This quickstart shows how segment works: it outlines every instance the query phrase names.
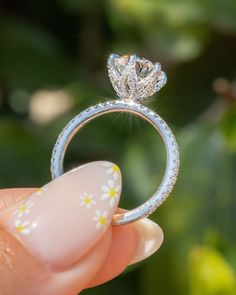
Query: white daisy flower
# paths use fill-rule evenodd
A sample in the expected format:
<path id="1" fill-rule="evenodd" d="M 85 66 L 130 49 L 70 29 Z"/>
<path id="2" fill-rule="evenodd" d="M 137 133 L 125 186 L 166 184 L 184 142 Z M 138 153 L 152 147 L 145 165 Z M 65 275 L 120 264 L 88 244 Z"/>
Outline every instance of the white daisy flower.
<path id="1" fill-rule="evenodd" d="M 95 214 L 97 215 L 94 218 L 95 223 L 96 221 L 96 226 L 97 230 L 104 230 L 107 228 L 108 216 L 107 218 L 108 214 L 108 213 L 109 212 L 105 211 L 103 213 L 99 210 L 96 210 Z"/>
<path id="2" fill-rule="evenodd" d="M 81 200 L 80 205 L 81 206 L 85 206 L 89 209 L 90 209 L 97 203 L 93 200 L 94 196 L 92 194 L 84 193 L 82 197 L 81 195 L 79 198 Z"/>
<path id="3" fill-rule="evenodd" d="M 25 214 L 29 214 L 31 209 L 31 208 L 35 206 L 35 203 L 32 202 L 32 200 L 29 200 L 24 203 L 20 205 L 19 206 L 15 213 L 19 218 L 23 216 Z"/>
<path id="4" fill-rule="evenodd" d="M 38 196 L 42 194 L 42 193 L 47 191 L 48 189 L 48 187 L 44 186 L 46 187 L 39 188 L 35 193 L 36 196 Z"/>
<path id="5" fill-rule="evenodd" d="M 114 207 L 117 198 L 118 198 L 121 188 L 121 186 L 120 185 L 116 185 L 114 181 L 112 180 L 108 180 L 107 185 L 103 185 L 102 187 L 102 191 L 104 192 L 101 197 L 102 200 L 109 200 L 109 203 L 110 207 Z"/>
<path id="6" fill-rule="evenodd" d="M 19 220 L 16 220 L 15 223 L 16 231 L 20 234 L 27 235 L 31 232 L 30 223 L 29 221 L 25 221 L 23 222 Z"/>
<path id="7" fill-rule="evenodd" d="M 119 177 L 120 173 L 119 171 L 120 171 L 118 166 L 115 164 L 109 162 L 105 162 L 101 165 L 107 168 L 107 174 L 112 175 L 112 176 L 116 181 Z"/>

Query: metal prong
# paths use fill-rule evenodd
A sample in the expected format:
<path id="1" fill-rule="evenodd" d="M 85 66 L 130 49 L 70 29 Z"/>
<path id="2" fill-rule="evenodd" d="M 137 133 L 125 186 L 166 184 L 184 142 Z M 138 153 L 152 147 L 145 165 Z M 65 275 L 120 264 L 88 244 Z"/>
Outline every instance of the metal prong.
<path id="1" fill-rule="evenodd" d="M 134 63 L 137 59 L 137 56 L 134 54 L 133 54 L 129 56 L 129 61 L 130 63 Z"/>
<path id="2" fill-rule="evenodd" d="M 154 64 L 153 69 L 153 73 L 155 74 L 157 74 L 155 73 L 160 74 L 161 70 L 161 64 L 158 62 Z"/>
<path id="3" fill-rule="evenodd" d="M 162 82 L 162 88 L 167 82 L 167 76 L 165 72 L 163 71 L 161 71 L 162 80 L 161 78 Z"/>
<path id="4" fill-rule="evenodd" d="M 114 59 L 118 58 L 121 56 L 117 54 L 110 54 L 108 58 L 107 65 L 109 66 L 113 66 L 114 64 Z"/>
<path id="5" fill-rule="evenodd" d="M 157 92 L 162 88 L 164 87 L 167 82 L 167 77 L 165 73 L 166 72 L 161 71 L 160 76 L 160 78 L 157 83 L 156 88 L 156 92 Z"/>

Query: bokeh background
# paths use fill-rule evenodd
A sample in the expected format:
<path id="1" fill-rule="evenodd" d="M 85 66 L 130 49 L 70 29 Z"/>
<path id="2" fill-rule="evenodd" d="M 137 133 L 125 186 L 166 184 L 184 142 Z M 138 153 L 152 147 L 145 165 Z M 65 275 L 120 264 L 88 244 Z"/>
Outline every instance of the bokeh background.
<path id="1" fill-rule="evenodd" d="M 121 294 L 151 295 L 155 294 L 196 295 L 236 295 L 236 92 L 235 88 L 236 68 L 236 0 L 158 0 L 60 0 L 22 1 L 2 0 L 0 7 L 0 187 L 39 186 L 50 180 L 49 164 L 52 148 L 59 132 L 69 119 L 86 107 L 115 96 L 110 86 L 106 71 L 106 60 L 110 52 L 123 53 L 134 52 L 151 60 L 160 61 L 168 76 L 168 82 L 164 89 L 147 103 L 163 117 L 175 131 L 181 152 L 181 166 L 179 178 L 171 198 L 150 217 L 161 225 L 165 233 L 165 241 L 159 252 L 145 262 L 127 270 L 125 274 L 109 283 L 91 290 L 86 290 L 83 294 Z M 116 162 L 121 168 L 123 174 L 124 190 L 121 205 L 129 209 L 142 202 L 154 191 L 164 172 L 165 160 L 165 151 L 160 139 L 152 128 L 140 120 L 131 116 L 118 114 L 100 118 L 83 129 L 73 141 L 66 156 L 66 169 L 89 161 L 106 159 Z"/>

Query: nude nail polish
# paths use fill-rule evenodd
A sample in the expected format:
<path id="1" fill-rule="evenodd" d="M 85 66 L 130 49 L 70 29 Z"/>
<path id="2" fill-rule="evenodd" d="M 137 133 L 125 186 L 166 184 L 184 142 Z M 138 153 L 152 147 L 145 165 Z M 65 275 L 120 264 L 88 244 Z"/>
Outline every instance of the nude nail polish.
<path id="1" fill-rule="evenodd" d="M 129 264 L 133 264 L 141 261 L 147 258 L 156 252 L 160 247 L 163 242 L 164 238 L 164 236 L 161 228 L 157 224 L 153 222 L 149 219 L 146 218 L 144 219 L 136 222 L 136 226 L 138 233 L 138 243 L 137 248 Z"/>
<path id="2" fill-rule="evenodd" d="M 66 267 L 78 261 L 103 235 L 109 226 L 113 216 L 116 211 L 120 196 L 121 188 L 121 175 L 118 166 L 112 163 L 103 161 L 97 161 L 79 167 L 61 176 L 35 192 L 29 198 L 6 210 L 0 217 L 4 224 L 6 229 L 12 233 L 29 249 L 52 267 Z"/>

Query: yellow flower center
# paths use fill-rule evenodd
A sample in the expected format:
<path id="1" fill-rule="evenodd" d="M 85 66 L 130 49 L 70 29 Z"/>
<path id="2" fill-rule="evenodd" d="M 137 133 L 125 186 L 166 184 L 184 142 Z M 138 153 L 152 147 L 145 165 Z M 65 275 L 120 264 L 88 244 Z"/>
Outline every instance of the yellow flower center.
<path id="1" fill-rule="evenodd" d="M 105 225 L 107 220 L 106 221 L 106 217 L 102 216 L 100 216 L 99 219 L 99 224 L 104 225 Z"/>
<path id="2" fill-rule="evenodd" d="M 115 172 L 119 172 L 119 167 L 117 165 L 113 165 L 112 169 L 114 173 Z"/>
<path id="3" fill-rule="evenodd" d="M 17 231 L 17 232 L 21 233 L 24 229 L 24 228 L 21 224 L 16 227 Z"/>
<path id="4" fill-rule="evenodd" d="M 110 198 L 115 198 L 117 194 L 117 191 L 115 189 L 111 188 L 108 193 Z"/>
<path id="5" fill-rule="evenodd" d="M 88 195 L 88 197 L 85 197 L 84 201 L 86 205 L 92 204 L 91 203 L 91 199 Z"/>
<path id="6" fill-rule="evenodd" d="M 18 207 L 20 208 L 18 210 L 21 212 L 25 212 L 27 210 L 27 206 L 26 205 L 22 205 Z"/>

